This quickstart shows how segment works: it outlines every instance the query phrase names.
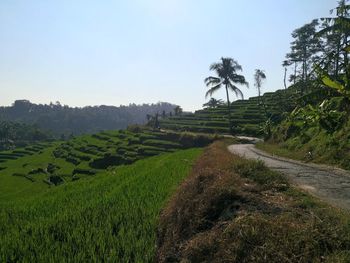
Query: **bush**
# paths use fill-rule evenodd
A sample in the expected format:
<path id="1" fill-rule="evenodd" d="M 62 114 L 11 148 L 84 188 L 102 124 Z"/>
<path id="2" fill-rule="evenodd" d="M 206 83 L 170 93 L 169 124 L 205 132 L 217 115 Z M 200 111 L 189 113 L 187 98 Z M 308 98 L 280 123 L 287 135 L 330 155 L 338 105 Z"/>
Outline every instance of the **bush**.
<path id="1" fill-rule="evenodd" d="M 81 162 L 77 159 L 72 157 L 69 157 L 65 158 L 66 161 L 71 163 L 75 165 L 81 164 L 79 163 Z"/>
<path id="2" fill-rule="evenodd" d="M 145 128 L 146 127 L 139 125 L 135 124 L 131 124 L 133 125 L 129 125 L 127 128 L 127 131 L 135 133 L 139 133 L 142 132 Z"/>
<path id="3" fill-rule="evenodd" d="M 64 181 L 60 176 L 56 175 L 51 175 L 50 177 L 49 175 L 48 181 L 52 184 L 56 186 L 61 184 L 65 182 Z"/>
<path id="4" fill-rule="evenodd" d="M 114 166 L 118 165 L 125 164 L 125 160 L 123 156 L 117 155 L 111 156 L 113 155 L 107 154 L 102 158 L 95 159 L 89 163 L 89 166 L 96 169 L 105 169 L 109 167 L 110 166 Z"/>

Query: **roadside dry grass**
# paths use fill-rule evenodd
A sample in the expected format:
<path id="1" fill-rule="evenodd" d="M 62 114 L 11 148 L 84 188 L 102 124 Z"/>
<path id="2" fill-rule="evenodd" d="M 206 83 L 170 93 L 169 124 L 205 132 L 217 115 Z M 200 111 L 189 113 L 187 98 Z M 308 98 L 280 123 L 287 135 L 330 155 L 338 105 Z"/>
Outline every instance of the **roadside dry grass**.
<path id="1" fill-rule="evenodd" d="M 227 152 L 225 142 L 217 142 L 207 148 L 194 166 L 191 174 L 182 184 L 161 214 L 158 232 L 157 262 L 350 262 L 350 216 L 343 211 L 333 208 L 298 190 L 289 185 L 287 180 L 281 175 L 271 171 L 259 162 L 246 160 Z"/>

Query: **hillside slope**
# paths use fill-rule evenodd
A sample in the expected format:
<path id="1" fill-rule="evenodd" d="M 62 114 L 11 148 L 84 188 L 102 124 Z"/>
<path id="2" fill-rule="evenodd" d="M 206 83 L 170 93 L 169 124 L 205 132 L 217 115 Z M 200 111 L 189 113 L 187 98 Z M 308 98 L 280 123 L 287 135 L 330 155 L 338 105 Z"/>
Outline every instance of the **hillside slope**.
<path id="1" fill-rule="evenodd" d="M 169 196 L 188 173 L 194 160 L 201 153 L 201 149 L 189 149 L 141 160 L 132 165 L 122 166 L 103 172 L 97 177 L 72 183 L 38 192 L 33 191 L 25 197 L 19 193 L 15 196 L 6 197 L 0 196 L 0 262 L 149 262 L 153 262 L 155 250 L 157 220 L 160 210 Z"/>
<path id="2" fill-rule="evenodd" d="M 296 89 L 292 87 L 286 90 L 279 90 L 275 92 L 269 92 L 264 94 L 261 99 L 265 105 L 265 109 L 263 103 L 259 103 L 259 97 L 253 97 L 246 100 L 239 100 L 232 102 L 231 112 L 234 134 L 241 135 L 246 135 L 257 136 L 261 135 L 261 126 L 269 117 L 274 121 L 280 121 L 282 112 L 290 111 L 292 110 L 297 96 Z M 168 129 L 186 131 L 192 131 L 210 133 L 229 133 L 228 121 L 229 122 L 227 106 L 222 105 L 216 108 L 211 108 L 199 110 L 192 114 L 187 114 L 165 118 L 160 120 L 160 127 L 164 129 Z"/>
<path id="3" fill-rule="evenodd" d="M 310 104 L 299 108 L 288 115 L 286 119 L 272 129 L 271 137 L 263 144 L 259 144 L 258 147 L 268 152 L 290 158 L 304 161 L 329 164 L 339 166 L 345 169 L 350 169 L 350 105 L 348 99 L 341 97 L 331 97 L 318 103 Z"/>
<path id="4" fill-rule="evenodd" d="M 60 142 L 54 142 L 47 144 L 38 144 L 20 149 L 10 151 L 0 152 L 0 198 L 8 198 L 11 196 L 15 197 L 19 195 L 25 196 L 29 196 L 34 192 L 43 190 L 53 186 L 93 177 L 105 172 L 109 167 L 130 164 L 138 160 L 163 153 L 174 152 L 178 150 L 206 146 L 216 138 L 212 136 L 196 135 L 187 133 L 161 132 L 156 132 L 149 130 L 139 130 L 137 127 L 135 131 L 112 131 L 89 135 L 80 136 L 68 141 Z"/>

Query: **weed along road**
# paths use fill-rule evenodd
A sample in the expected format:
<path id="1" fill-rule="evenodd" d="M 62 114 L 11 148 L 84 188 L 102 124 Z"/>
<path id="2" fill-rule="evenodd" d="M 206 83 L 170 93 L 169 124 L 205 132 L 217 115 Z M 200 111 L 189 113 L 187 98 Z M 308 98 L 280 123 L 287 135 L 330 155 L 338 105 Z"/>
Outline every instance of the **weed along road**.
<path id="1" fill-rule="evenodd" d="M 341 169 L 322 165 L 308 164 L 293 160 L 274 156 L 271 155 L 255 148 L 254 144 L 236 144 L 228 146 L 228 150 L 232 153 L 237 154 L 246 158 L 260 160 L 264 162 L 266 166 L 275 171 L 277 171 L 286 175 L 290 178 L 291 182 L 327 202 L 331 203 L 332 205 L 350 210 L 350 173 Z"/>

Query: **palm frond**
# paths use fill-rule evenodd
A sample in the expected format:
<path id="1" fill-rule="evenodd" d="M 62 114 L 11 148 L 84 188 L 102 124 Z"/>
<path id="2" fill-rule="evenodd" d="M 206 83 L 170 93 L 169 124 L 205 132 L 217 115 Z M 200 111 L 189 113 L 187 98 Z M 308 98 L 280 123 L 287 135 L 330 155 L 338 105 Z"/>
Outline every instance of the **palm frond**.
<path id="1" fill-rule="evenodd" d="M 255 72 L 255 77 L 259 77 L 261 79 L 266 79 L 266 75 L 264 71 L 265 70 L 256 69 Z"/>
<path id="2" fill-rule="evenodd" d="M 229 77 L 230 81 L 234 83 L 237 83 L 238 84 L 247 86 L 249 89 L 249 83 L 248 83 L 243 75 L 234 74 L 230 74 Z"/>
<path id="3" fill-rule="evenodd" d="M 208 76 L 210 77 L 205 78 L 205 80 L 204 81 L 207 86 L 214 85 L 215 85 L 221 82 L 220 78 L 216 77 Z"/>
<path id="4" fill-rule="evenodd" d="M 221 57 L 221 61 L 217 63 L 213 63 L 210 67 L 210 70 L 215 71 L 217 76 L 215 77 L 210 76 L 204 80 L 206 86 L 210 88 L 206 93 L 206 97 L 210 96 L 216 91 L 223 85 L 230 88 L 239 97 L 243 97 L 243 93 L 233 84 L 239 84 L 249 86 L 248 82 L 246 81 L 244 76 L 238 74 L 235 72 L 243 70 L 237 61 L 232 58 L 228 57 Z"/>
<path id="5" fill-rule="evenodd" d="M 230 90 L 234 92 L 236 96 L 237 97 L 243 99 L 244 99 L 244 97 L 242 91 L 236 86 L 230 83 L 228 86 Z"/>
<path id="6" fill-rule="evenodd" d="M 211 64 L 209 69 L 212 71 L 216 71 L 221 69 L 222 68 L 222 64 L 220 63 L 214 63 L 212 64 Z"/>
<path id="7" fill-rule="evenodd" d="M 206 92 L 205 97 L 206 99 L 208 96 L 212 96 L 212 94 L 221 88 L 221 83 L 218 84 L 212 87 Z"/>

